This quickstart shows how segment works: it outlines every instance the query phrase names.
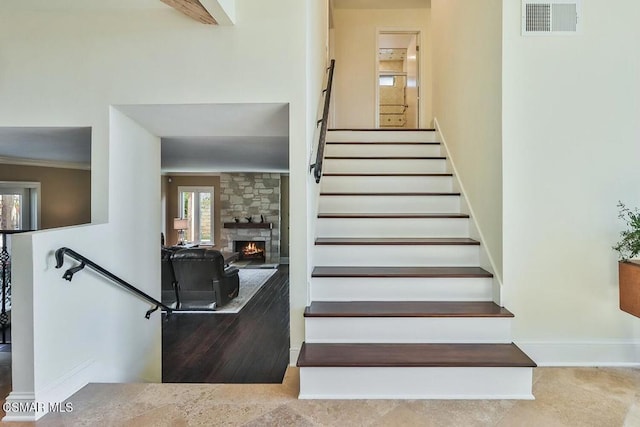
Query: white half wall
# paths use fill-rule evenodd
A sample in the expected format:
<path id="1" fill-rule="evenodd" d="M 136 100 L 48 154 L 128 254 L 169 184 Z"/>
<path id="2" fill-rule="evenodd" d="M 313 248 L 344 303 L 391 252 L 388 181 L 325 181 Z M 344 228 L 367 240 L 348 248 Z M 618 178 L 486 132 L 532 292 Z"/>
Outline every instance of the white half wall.
<path id="1" fill-rule="evenodd" d="M 503 71 L 504 281 L 509 309 L 516 314 L 513 325 L 513 337 L 539 363 L 610 365 L 640 363 L 640 320 L 619 310 L 616 253 L 611 249 L 623 227 L 617 218 L 617 201 L 621 200 L 630 206 L 640 206 L 640 120 L 640 52 L 638 48 L 640 3 L 633 0 L 608 1 L 584 0 L 583 34 L 572 36 L 521 37 L 521 2 L 503 0 Z"/>
<path id="2" fill-rule="evenodd" d="M 452 161 L 456 168 L 457 177 L 465 191 L 465 195 L 474 215 L 474 220 L 493 265 L 493 271 L 499 282 L 502 275 L 502 156 L 501 64 L 502 60 L 501 35 L 501 0 L 432 0 L 434 89 L 434 115 Z"/>
<path id="3" fill-rule="evenodd" d="M 109 148 L 112 173 L 109 177 L 111 207 L 109 224 L 57 229 L 14 236 L 14 259 L 19 260 L 13 272 L 14 300 L 13 361 L 13 389 L 8 401 L 29 392 L 38 402 L 61 402 L 89 382 L 161 382 L 161 328 L 159 311 L 148 320 L 143 317 L 150 306 L 87 269 L 76 273 L 70 283 L 61 278 L 66 268 L 80 264 L 68 259 L 62 269 L 55 269 L 55 249 L 66 246 L 93 260 L 158 300 L 160 295 L 160 262 L 158 241 L 160 194 L 160 140 L 117 111 L 111 109 Z M 39 417 L 42 413 L 22 415 Z M 8 421 L 17 414 L 8 413 Z M 24 330 L 31 325 L 32 331 Z"/>
<path id="4" fill-rule="evenodd" d="M 334 92 L 335 117 L 332 126 L 336 128 L 375 128 L 376 74 L 376 64 L 377 60 L 376 43 L 377 30 L 421 30 L 420 81 L 421 90 L 420 113 L 420 127 L 430 127 L 433 117 L 432 104 L 431 11 L 428 7 L 419 9 L 333 9 L 334 30 L 332 36 L 336 39 L 332 41 L 336 62 L 336 70 Z"/>

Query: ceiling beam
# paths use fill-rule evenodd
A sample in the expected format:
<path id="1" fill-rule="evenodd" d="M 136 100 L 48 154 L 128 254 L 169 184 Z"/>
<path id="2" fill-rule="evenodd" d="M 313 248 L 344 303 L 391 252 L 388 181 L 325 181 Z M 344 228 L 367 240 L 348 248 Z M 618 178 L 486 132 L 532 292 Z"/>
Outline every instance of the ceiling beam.
<path id="1" fill-rule="evenodd" d="M 236 20 L 235 7 L 235 0 L 160 0 L 164 3 L 174 8 L 189 17 L 205 24 L 216 25 L 234 25 Z"/>
<path id="2" fill-rule="evenodd" d="M 160 0 L 164 3 L 183 13 L 185 15 L 202 23 L 212 25 L 217 25 L 218 23 L 216 20 L 198 0 Z"/>

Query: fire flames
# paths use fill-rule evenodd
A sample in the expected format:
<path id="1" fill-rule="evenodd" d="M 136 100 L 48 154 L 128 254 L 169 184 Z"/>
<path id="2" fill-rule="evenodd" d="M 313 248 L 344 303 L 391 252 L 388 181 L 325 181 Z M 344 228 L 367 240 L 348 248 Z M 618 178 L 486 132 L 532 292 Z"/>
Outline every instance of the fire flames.
<path id="1" fill-rule="evenodd" d="M 258 248 L 256 244 L 254 243 L 248 243 L 242 250 L 243 254 L 246 256 L 256 255 L 261 254 L 264 252 L 262 249 Z"/>

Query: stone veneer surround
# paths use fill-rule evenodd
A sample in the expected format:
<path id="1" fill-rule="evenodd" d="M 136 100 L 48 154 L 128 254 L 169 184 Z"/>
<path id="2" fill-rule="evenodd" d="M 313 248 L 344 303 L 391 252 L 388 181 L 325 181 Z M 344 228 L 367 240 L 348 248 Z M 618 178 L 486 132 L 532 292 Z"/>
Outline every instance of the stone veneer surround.
<path id="1" fill-rule="evenodd" d="M 251 216 L 254 222 L 260 222 L 260 215 L 264 216 L 264 221 L 272 223 L 272 229 L 235 229 L 221 228 L 220 246 L 222 251 L 233 251 L 233 240 L 259 241 L 264 240 L 266 244 L 266 263 L 280 263 L 280 227 L 281 223 L 280 212 L 281 201 L 280 182 L 280 174 L 270 173 L 222 173 L 220 179 L 221 190 L 220 201 L 221 206 L 220 215 L 221 224 L 234 222 L 234 218 L 239 218 L 241 222 L 247 222 L 246 217 Z"/>

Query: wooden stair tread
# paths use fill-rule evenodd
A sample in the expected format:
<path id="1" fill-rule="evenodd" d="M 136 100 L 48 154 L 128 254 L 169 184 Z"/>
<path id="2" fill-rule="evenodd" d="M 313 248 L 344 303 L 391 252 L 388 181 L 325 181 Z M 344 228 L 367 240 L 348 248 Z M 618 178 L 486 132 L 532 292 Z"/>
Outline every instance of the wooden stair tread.
<path id="1" fill-rule="evenodd" d="M 369 214 L 363 213 L 323 213 L 318 214 L 318 218 L 330 218 L 353 219 L 468 219 L 469 215 L 465 214 L 447 213 L 422 214 L 414 213 L 373 213 Z"/>
<path id="2" fill-rule="evenodd" d="M 480 245 L 480 242 L 469 238 L 337 238 L 332 237 L 328 238 L 317 238 L 315 244 L 318 245 L 391 245 L 395 246 L 402 245 L 418 245 L 422 246 L 441 245 Z"/>
<path id="3" fill-rule="evenodd" d="M 455 278 L 492 278 L 493 274 L 479 267 L 354 267 L 340 266 L 332 267 L 318 266 L 313 269 L 312 277 L 330 277 L 353 278 Z"/>
<path id="4" fill-rule="evenodd" d="M 297 363 L 297 367 L 536 367 L 535 363 L 514 344 L 315 344 L 303 343 Z"/>
<path id="5" fill-rule="evenodd" d="M 305 309 L 304 317 L 337 317 L 341 318 L 348 317 L 366 318 L 375 317 L 400 317 L 419 318 L 444 317 L 448 318 L 455 317 L 473 318 L 500 317 L 515 317 L 512 313 L 492 302 L 446 302 L 424 301 L 354 301 L 347 302 L 313 302 Z"/>
<path id="6" fill-rule="evenodd" d="M 456 197 L 462 194 L 458 192 L 417 192 L 395 193 L 370 193 L 348 192 L 321 192 L 320 195 L 323 196 L 413 196 L 423 197 L 442 196 L 447 196 Z"/>
<path id="7" fill-rule="evenodd" d="M 386 173 L 361 173 L 355 172 L 353 173 L 323 173 L 323 177 L 327 177 L 331 176 L 336 177 L 451 177 L 454 175 L 451 173 L 392 173 L 394 172 Z"/>
<path id="8" fill-rule="evenodd" d="M 334 160 L 445 160 L 447 157 L 439 156 L 325 156 L 325 160 L 333 159 Z"/>

